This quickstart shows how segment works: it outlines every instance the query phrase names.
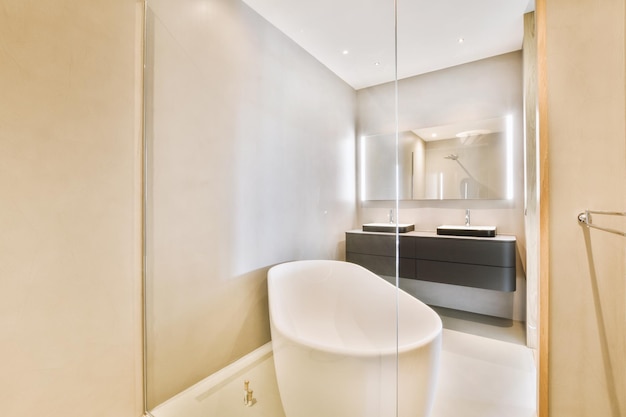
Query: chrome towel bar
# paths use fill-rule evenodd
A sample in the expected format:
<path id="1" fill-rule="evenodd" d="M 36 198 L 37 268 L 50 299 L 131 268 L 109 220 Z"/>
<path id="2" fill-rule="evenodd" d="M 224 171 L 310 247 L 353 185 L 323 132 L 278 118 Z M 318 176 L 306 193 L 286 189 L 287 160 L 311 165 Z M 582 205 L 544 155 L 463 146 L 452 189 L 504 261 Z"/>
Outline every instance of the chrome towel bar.
<path id="1" fill-rule="evenodd" d="M 588 227 L 597 229 L 622 236 L 626 236 L 626 232 L 619 231 L 614 229 L 608 228 L 603 227 L 592 224 L 592 218 L 591 214 L 607 215 L 618 216 L 626 216 L 626 212 L 608 211 L 598 211 L 586 210 L 578 215 L 578 220 L 580 224 L 583 224 Z"/>

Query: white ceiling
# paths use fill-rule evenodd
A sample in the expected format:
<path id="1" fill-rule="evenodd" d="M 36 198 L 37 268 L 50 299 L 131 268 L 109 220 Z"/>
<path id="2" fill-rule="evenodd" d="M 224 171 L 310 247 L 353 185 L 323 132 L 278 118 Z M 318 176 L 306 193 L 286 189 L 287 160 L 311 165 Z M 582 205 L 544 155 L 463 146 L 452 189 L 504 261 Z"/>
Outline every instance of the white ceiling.
<path id="1" fill-rule="evenodd" d="M 242 0 L 353 87 L 358 89 L 391 81 L 395 78 L 394 61 L 394 0 Z M 398 0 L 398 78 L 400 79 L 521 49 L 523 32 L 523 14 L 534 9 L 534 0 Z"/>

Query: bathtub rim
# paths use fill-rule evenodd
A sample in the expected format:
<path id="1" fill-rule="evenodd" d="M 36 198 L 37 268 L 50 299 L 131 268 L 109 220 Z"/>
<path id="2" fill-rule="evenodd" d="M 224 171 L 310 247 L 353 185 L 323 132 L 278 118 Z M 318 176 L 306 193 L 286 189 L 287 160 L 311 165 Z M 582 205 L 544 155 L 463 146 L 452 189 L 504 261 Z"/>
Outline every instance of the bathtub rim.
<path id="1" fill-rule="evenodd" d="M 441 338 L 443 326 L 440 316 L 429 306 L 420 300 L 363 267 L 359 265 L 345 261 L 329 260 L 319 259 L 321 260 L 301 260 L 285 262 L 274 266 L 269 269 L 267 274 L 268 296 L 270 327 L 271 333 L 275 329 L 280 332 L 280 336 L 297 344 L 309 347 L 316 350 L 329 354 L 360 357 L 378 357 L 403 354 L 426 346 L 434 342 L 437 338 Z M 433 330 L 426 332 L 426 335 L 413 343 L 406 343 L 402 345 L 397 345 L 398 335 L 395 337 L 396 345 L 388 348 L 374 349 L 358 349 L 335 346 L 320 343 L 305 337 L 301 337 L 293 336 L 291 332 L 284 330 L 284 326 L 278 325 L 274 319 L 271 291 L 270 287 L 274 281 L 271 277 L 272 270 L 279 269 L 282 265 L 286 265 L 298 263 L 318 263 L 316 262 L 346 264 L 372 275 L 398 291 L 396 300 L 403 298 L 413 303 L 418 303 L 423 310 L 436 319 L 437 324 Z M 397 326 L 397 319 L 393 324 Z M 272 334 L 272 341 L 274 344 L 274 338 Z"/>

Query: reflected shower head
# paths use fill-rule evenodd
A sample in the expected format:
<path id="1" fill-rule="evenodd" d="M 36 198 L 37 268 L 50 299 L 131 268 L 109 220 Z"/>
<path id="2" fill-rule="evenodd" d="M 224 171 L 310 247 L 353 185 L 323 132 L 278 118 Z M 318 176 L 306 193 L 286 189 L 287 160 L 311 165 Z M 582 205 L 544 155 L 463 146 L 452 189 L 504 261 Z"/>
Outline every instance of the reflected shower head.
<path id="1" fill-rule="evenodd" d="M 458 155 L 454 154 L 450 154 L 446 156 L 445 155 L 444 159 L 456 160 L 458 159 Z"/>

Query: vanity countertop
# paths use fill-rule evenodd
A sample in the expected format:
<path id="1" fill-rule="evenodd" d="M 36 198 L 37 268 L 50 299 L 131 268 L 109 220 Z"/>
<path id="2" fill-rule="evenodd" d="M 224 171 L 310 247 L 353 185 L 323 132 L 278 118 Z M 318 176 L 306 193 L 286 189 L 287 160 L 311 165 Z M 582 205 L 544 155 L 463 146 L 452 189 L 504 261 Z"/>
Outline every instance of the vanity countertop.
<path id="1" fill-rule="evenodd" d="M 403 233 L 398 234 L 401 236 L 418 237 L 430 237 L 444 239 L 454 239 L 475 240 L 498 241 L 516 241 L 516 237 L 512 235 L 497 234 L 495 237 L 481 237 L 463 236 L 443 235 L 439 235 L 434 231 L 413 231 L 409 232 Z M 345 232 L 348 233 L 362 234 L 385 235 L 395 235 L 395 233 L 379 232 L 368 232 L 358 229 Z"/>

